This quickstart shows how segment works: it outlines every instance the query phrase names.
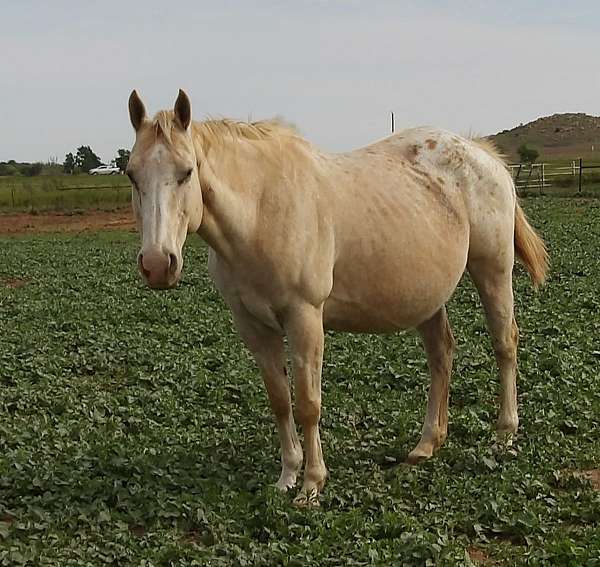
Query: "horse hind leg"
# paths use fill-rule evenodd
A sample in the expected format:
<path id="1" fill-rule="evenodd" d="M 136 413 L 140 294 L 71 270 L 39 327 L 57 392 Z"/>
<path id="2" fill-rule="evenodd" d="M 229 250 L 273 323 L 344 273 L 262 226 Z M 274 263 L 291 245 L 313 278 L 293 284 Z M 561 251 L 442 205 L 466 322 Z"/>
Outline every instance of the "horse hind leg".
<path id="1" fill-rule="evenodd" d="M 449 387 L 454 349 L 454 340 L 447 316 L 445 305 L 429 320 L 418 327 L 425 347 L 431 379 L 426 415 L 421 438 L 418 444 L 408 455 L 407 462 L 414 464 L 431 457 L 435 451 L 442 445 L 447 436 Z"/>
<path id="2" fill-rule="evenodd" d="M 516 379 L 517 369 L 518 328 L 514 316 L 514 305 L 512 283 L 513 254 L 500 255 L 468 261 L 468 269 L 479 293 L 484 309 L 488 327 L 491 337 L 500 378 L 500 406 L 497 424 L 497 431 L 499 438 L 510 443 L 518 428 L 517 395 Z"/>

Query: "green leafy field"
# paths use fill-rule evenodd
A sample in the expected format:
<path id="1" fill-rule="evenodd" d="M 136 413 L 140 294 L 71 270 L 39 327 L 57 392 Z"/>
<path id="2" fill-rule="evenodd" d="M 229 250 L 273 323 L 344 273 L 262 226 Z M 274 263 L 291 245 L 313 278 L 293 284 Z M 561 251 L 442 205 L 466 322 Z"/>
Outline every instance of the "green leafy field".
<path id="1" fill-rule="evenodd" d="M 157 293 L 144 288 L 135 273 L 136 235 L 121 233 L 0 238 L 0 565 L 423 565 L 514 564 L 600 565 L 600 492 L 572 473 L 600 468 L 600 261 L 600 200 L 538 199 L 525 202 L 527 212 L 548 241 L 553 263 L 549 284 L 539 293 L 532 292 L 521 267 L 515 277 L 518 317 L 521 330 L 519 395 L 521 426 L 514 453 L 496 453 L 492 448 L 498 386 L 490 345 L 475 290 L 466 278 L 448 306 L 458 346 L 452 387 L 449 440 L 434 459 L 416 468 L 400 464 L 419 437 L 428 385 L 424 356 L 416 334 L 384 337 L 329 335 L 326 350 L 322 436 L 330 477 L 319 510 L 297 510 L 271 487 L 279 472 L 278 442 L 262 384 L 251 359 L 235 335 L 227 309 L 210 283 L 205 267 L 206 250 L 197 239 L 187 248 L 184 283 L 174 292 Z"/>

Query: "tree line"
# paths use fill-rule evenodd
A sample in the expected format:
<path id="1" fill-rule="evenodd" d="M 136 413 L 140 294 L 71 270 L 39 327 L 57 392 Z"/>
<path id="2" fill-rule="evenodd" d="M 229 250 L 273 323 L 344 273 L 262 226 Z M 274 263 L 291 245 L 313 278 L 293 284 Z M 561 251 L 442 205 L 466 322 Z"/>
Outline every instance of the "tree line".
<path id="1" fill-rule="evenodd" d="M 0 162 L 0 176 L 26 176 L 30 177 L 37 176 L 41 174 L 56 174 L 60 172 L 67 174 L 87 173 L 94 168 L 102 165 L 102 161 L 95 153 L 90 146 L 81 145 L 75 152 L 67 153 L 62 164 L 58 163 L 58 160 L 52 160 L 47 163 L 38 162 L 30 163 L 16 162 L 15 160 L 11 160 L 4 162 Z M 122 148 L 117 150 L 117 154 L 110 162 L 119 168 L 121 172 L 125 171 L 129 159 L 130 151 Z"/>
<path id="2" fill-rule="evenodd" d="M 80 146 L 74 154 L 70 152 L 66 154 L 63 164 L 63 169 L 64 173 L 71 174 L 80 172 L 87 173 L 92 169 L 102 165 L 100 158 L 94 153 L 90 146 Z M 122 148 L 117 150 L 117 155 L 111 162 L 120 169 L 121 173 L 125 171 L 129 159 L 130 151 Z"/>
<path id="3" fill-rule="evenodd" d="M 21 163 L 14 160 L 10 160 L 5 162 L 0 162 L 0 176 L 20 176 L 33 177 L 41 174 L 45 164 L 40 162 L 32 163 Z M 53 167 L 49 163 L 48 166 Z"/>

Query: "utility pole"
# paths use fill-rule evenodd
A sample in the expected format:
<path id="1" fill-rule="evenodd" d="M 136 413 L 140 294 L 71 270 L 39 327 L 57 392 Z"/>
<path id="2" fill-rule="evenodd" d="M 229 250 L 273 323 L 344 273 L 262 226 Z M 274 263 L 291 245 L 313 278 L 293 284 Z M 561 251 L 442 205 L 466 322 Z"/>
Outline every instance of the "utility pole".
<path id="1" fill-rule="evenodd" d="M 389 114 L 391 114 L 391 133 L 393 134 L 395 131 L 395 124 L 394 113 L 393 111 Z"/>

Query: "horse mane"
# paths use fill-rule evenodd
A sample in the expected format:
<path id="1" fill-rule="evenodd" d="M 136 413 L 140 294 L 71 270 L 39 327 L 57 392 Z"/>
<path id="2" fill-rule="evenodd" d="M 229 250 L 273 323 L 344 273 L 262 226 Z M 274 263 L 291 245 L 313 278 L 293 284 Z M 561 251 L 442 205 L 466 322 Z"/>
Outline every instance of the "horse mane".
<path id="1" fill-rule="evenodd" d="M 195 124 L 198 132 L 203 139 L 203 141 L 209 145 L 215 145 L 227 137 L 234 139 L 241 139 L 253 141 L 263 141 L 274 140 L 282 138 L 299 138 L 298 133 L 294 126 L 286 122 L 279 117 L 273 119 L 250 122 L 239 121 L 226 118 L 222 119 L 211 119 Z"/>
<path id="2" fill-rule="evenodd" d="M 468 138 L 472 143 L 487 153 L 493 158 L 500 162 L 507 168 L 507 158 L 498 147 L 496 143 L 492 140 L 486 137 L 474 135 L 470 135 Z"/>
<path id="3" fill-rule="evenodd" d="M 280 117 L 276 117 L 272 119 L 250 122 L 239 121 L 227 118 L 219 119 L 210 119 L 200 122 L 193 122 L 192 126 L 194 134 L 200 137 L 202 141 L 202 145 L 205 149 L 221 144 L 225 139 L 236 140 L 261 141 L 272 141 L 279 142 L 283 139 L 293 139 L 302 140 L 297 130 L 293 125 L 287 122 Z M 165 110 L 157 112 L 153 119 L 152 126 L 156 137 L 162 136 L 168 144 L 172 145 L 172 138 L 171 134 L 175 123 L 175 118 L 173 110 Z"/>

